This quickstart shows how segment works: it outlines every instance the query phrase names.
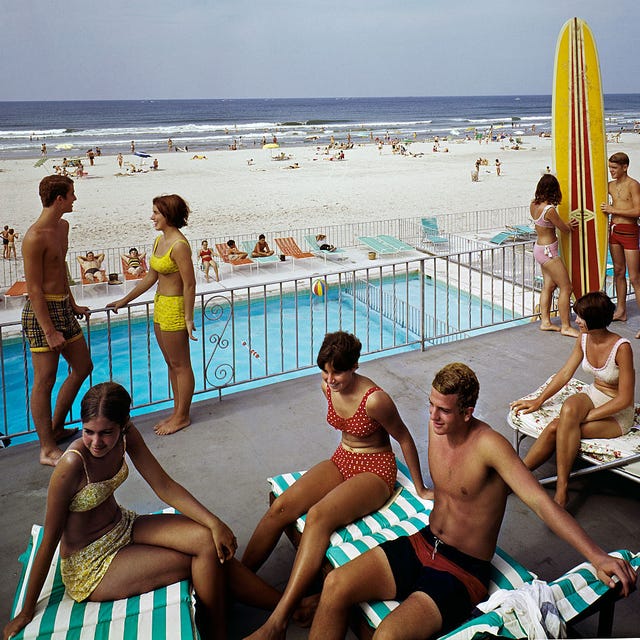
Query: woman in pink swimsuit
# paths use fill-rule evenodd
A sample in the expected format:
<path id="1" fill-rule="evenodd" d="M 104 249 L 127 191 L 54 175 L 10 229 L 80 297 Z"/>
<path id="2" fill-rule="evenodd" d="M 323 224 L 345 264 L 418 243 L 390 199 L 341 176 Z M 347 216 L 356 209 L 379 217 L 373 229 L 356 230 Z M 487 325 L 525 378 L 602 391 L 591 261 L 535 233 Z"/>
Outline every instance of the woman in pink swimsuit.
<path id="1" fill-rule="evenodd" d="M 563 404 L 559 417 L 548 424 L 525 457 L 523 462 L 533 471 L 556 453 L 557 467 L 557 479 L 555 501 L 564 507 L 567 501 L 567 488 L 570 471 L 579 449 L 581 438 L 613 438 L 628 433 L 634 422 L 634 401 L 635 375 L 631 345 L 628 340 L 608 330 L 615 310 L 615 305 L 605 293 L 599 291 L 586 294 L 576 301 L 574 307 L 581 333 L 569 358 L 538 397 L 531 399 L 520 399 L 511 405 L 516 412 L 531 413 L 536 411 L 568 382 L 581 364 L 584 371 L 594 376 L 594 382 L 581 392 L 570 396 Z"/>
<path id="2" fill-rule="evenodd" d="M 572 291 L 572 285 L 566 268 L 559 255 L 556 228 L 563 233 L 570 233 L 572 229 L 578 225 L 577 220 L 573 220 L 568 224 L 559 217 L 556 207 L 561 201 L 562 196 L 558 180 L 551 174 L 544 174 L 538 183 L 534 199 L 530 206 L 530 212 L 536 230 L 537 238 L 534 248 L 534 258 L 539 263 L 543 276 L 543 287 L 541 292 L 539 305 L 541 322 L 540 329 L 544 331 L 560 331 L 564 335 L 575 337 L 580 333 L 571 325 L 570 316 L 570 299 Z M 558 308 L 561 320 L 561 329 L 550 322 L 550 310 L 553 294 L 557 286 L 560 290 Z"/>
<path id="3" fill-rule="evenodd" d="M 418 494 L 425 499 L 431 499 L 433 495 L 424 485 L 415 443 L 391 398 L 370 379 L 356 372 L 362 343 L 353 335 L 340 331 L 326 335 L 316 361 L 322 372 L 322 388 L 328 403 L 327 422 L 341 433 L 341 442 L 331 458 L 321 462 L 309 470 L 273 503 L 258 525 L 247 547 L 242 562 L 255 572 L 271 554 L 285 528 L 307 512 L 305 527 L 289 581 L 280 602 L 265 624 L 255 635 L 261 637 L 279 637 L 284 635 L 288 621 L 306 590 L 320 570 L 330 535 L 334 530 L 382 507 L 394 490 L 396 475 L 395 456 L 391 448 L 390 437 L 398 440 Z"/>

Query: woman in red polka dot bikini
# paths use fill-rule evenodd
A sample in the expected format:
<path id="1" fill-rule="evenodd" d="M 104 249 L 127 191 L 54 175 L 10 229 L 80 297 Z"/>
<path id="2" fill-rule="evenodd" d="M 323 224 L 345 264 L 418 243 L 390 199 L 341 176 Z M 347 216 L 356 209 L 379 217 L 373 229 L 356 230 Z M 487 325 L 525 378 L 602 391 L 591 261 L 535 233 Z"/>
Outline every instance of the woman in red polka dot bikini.
<path id="1" fill-rule="evenodd" d="M 398 441 L 418 494 L 425 499 L 432 499 L 433 493 L 425 487 L 415 444 L 392 399 L 369 378 L 357 373 L 361 344 L 357 337 L 344 331 L 326 334 L 316 361 L 322 372 L 322 388 L 328 403 L 327 422 L 342 433 L 341 442 L 331 458 L 315 465 L 273 503 L 258 525 L 243 556 L 243 563 L 255 571 L 263 564 L 275 547 L 284 529 L 301 515 L 307 513 L 305 528 L 289 581 L 280 602 L 263 627 L 256 632 L 255 637 L 283 637 L 289 620 L 320 568 L 333 531 L 383 506 L 393 492 L 397 473 L 395 455 L 391 448 L 390 436 Z M 303 621 L 312 603 L 304 600 L 296 617 Z"/>

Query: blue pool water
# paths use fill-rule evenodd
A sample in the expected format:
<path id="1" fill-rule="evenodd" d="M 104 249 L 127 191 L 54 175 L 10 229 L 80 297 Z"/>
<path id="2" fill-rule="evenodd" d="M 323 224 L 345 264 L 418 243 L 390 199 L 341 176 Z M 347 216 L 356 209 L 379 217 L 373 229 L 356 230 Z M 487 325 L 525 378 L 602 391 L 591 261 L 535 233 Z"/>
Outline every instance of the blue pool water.
<path id="1" fill-rule="evenodd" d="M 196 333 L 199 341 L 191 343 L 191 355 L 196 381 L 196 401 L 216 396 L 219 388 L 232 387 L 237 390 L 263 385 L 267 377 L 276 376 L 271 382 L 315 372 L 315 359 L 325 333 L 341 329 L 357 334 L 363 343 L 363 354 L 372 354 L 391 349 L 397 351 L 420 348 L 420 277 L 417 272 L 401 277 L 383 279 L 381 291 L 379 282 L 371 283 L 367 290 L 359 286 L 355 302 L 349 286 L 329 286 L 324 296 L 318 297 L 306 289 L 280 296 L 256 297 L 230 300 L 227 295 L 214 295 L 205 299 L 204 307 L 196 309 Z M 92 323 L 88 338 L 94 364 L 92 383 L 112 379 L 124 385 L 132 394 L 137 415 L 170 407 L 171 401 L 157 403 L 170 397 L 167 369 L 153 333 L 152 318 L 138 317 L 129 322 L 112 316 L 112 321 Z M 426 316 L 436 316 L 444 322 L 447 331 L 475 332 L 483 322 L 513 319 L 510 315 L 465 293 L 426 280 L 424 290 Z M 3 342 L 4 369 L 2 373 L 4 392 L 0 409 L 9 436 L 29 429 L 30 420 L 25 379 L 32 380 L 30 356 L 25 357 L 22 340 L 14 339 Z M 66 363 L 61 361 L 54 397 L 65 375 Z M 77 420 L 79 413 L 79 398 L 72 409 L 72 419 Z M 80 399 L 89 386 L 88 380 L 79 394 Z M 427 329 L 433 333 L 432 323 L 427 319 Z M 405 304 L 407 300 L 413 311 L 408 313 Z M 384 304 L 380 312 L 380 297 Z"/>

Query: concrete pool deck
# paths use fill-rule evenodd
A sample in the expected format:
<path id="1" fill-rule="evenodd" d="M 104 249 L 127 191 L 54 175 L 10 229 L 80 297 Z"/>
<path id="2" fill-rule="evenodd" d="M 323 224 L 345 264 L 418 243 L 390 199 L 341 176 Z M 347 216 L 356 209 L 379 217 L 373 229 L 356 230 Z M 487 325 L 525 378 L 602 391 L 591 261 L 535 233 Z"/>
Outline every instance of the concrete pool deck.
<path id="1" fill-rule="evenodd" d="M 173 437 L 159 438 L 151 431 L 158 414 L 149 414 L 135 419 L 155 455 L 170 473 L 234 530 L 240 543 L 240 556 L 254 527 L 267 506 L 267 477 L 281 472 L 304 469 L 331 455 L 339 436 L 325 423 L 326 403 L 320 391 L 319 374 L 224 396 L 224 401 L 203 401 L 192 406 L 193 425 Z M 540 332 L 533 323 L 429 348 L 426 352 L 408 352 L 361 363 L 361 370 L 391 394 L 416 440 L 427 476 L 426 445 L 427 396 L 434 373 L 447 362 L 464 361 L 477 372 L 482 387 L 476 413 L 512 442 L 512 433 L 505 420 L 509 402 L 532 391 L 563 363 L 574 342 L 558 334 Z M 2 473 L 0 496 L 3 542 L 0 551 L 0 623 L 3 627 L 8 618 L 20 568 L 17 558 L 25 547 L 32 522 L 43 523 L 50 470 L 38 464 L 35 442 L 0 450 Z M 571 484 L 569 510 L 603 548 L 640 550 L 640 502 L 637 484 L 608 472 L 575 481 Z M 517 497 L 511 496 L 498 544 L 542 579 L 554 579 L 583 559 L 569 546 L 555 537 Z M 117 501 L 139 512 L 151 512 L 163 506 L 133 468 L 128 481 L 118 491 Z M 613 631 L 615 637 L 635 637 L 640 627 L 639 592 L 617 604 Z M 284 586 L 294 555 L 290 543 L 283 538 L 260 574 L 273 584 Z M 263 612 L 236 605 L 232 612 L 230 638 L 240 638 L 256 628 L 266 616 Z M 640 320 L 634 301 L 629 301 L 630 322 L 614 324 L 613 330 L 632 340 L 637 353 L 640 347 L 633 339 Z M 595 617 L 577 626 L 581 636 L 594 637 L 597 630 Z M 291 625 L 287 638 L 307 638 L 308 632 Z M 640 399 L 640 382 L 636 380 L 636 399 Z M 554 471 L 550 463 L 540 471 Z"/>

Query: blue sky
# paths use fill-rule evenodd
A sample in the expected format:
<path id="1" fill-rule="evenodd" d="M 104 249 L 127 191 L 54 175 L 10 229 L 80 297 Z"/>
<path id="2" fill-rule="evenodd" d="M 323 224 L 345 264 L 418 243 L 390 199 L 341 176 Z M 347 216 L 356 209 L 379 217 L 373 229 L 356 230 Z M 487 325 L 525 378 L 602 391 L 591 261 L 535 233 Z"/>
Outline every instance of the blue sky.
<path id="1" fill-rule="evenodd" d="M 0 44 L 0 100 L 126 99 L 439 95 L 550 94 L 555 43 L 562 24 L 574 14 L 586 20 L 593 30 L 599 50 L 604 90 L 608 93 L 640 93 L 640 1 L 622 0 L 612 5 L 601 0 L 449 0 L 133 0 L 64 0 L 58 3 L 47 0 L 0 0 L 3 34 Z"/>

